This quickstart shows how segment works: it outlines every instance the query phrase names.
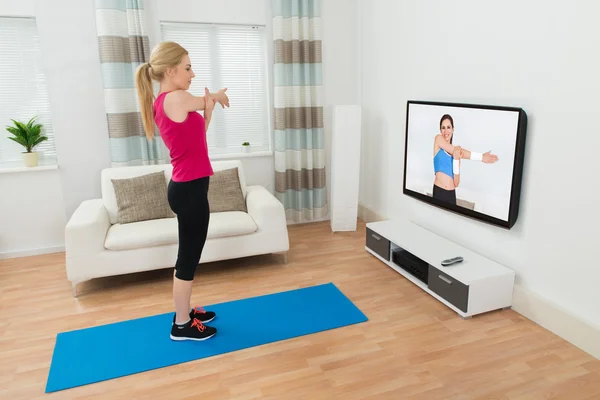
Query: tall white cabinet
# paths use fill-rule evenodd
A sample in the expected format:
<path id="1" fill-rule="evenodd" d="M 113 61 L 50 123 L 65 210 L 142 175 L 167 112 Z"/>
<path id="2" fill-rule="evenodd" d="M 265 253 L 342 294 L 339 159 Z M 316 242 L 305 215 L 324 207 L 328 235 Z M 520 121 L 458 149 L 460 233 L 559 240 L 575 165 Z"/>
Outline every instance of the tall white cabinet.
<path id="1" fill-rule="evenodd" d="M 331 210 L 331 231 L 355 231 L 357 227 L 359 188 L 360 166 L 362 110 L 360 105 L 339 105 L 332 108 L 332 146 L 330 184 L 331 196 L 330 202 Z"/>

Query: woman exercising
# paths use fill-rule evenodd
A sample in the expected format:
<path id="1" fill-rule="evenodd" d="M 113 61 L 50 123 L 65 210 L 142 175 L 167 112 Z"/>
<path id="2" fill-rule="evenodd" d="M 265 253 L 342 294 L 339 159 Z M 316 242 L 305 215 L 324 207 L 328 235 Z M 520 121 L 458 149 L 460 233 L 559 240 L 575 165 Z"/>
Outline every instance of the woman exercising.
<path id="1" fill-rule="evenodd" d="M 170 336 L 172 340 L 204 340 L 216 335 L 216 328 L 203 324 L 215 318 L 215 313 L 198 308 L 191 308 L 190 303 L 194 273 L 199 262 L 207 236 L 210 213 L 208 199 L 209 180 L 213 170 L 209 159 L 206 135 L 215 103 L 219 102 L 222 107 L 229 106 L 229 100 L 224 89 L 212 94 L 205 88 L 205 96 L 194 96 L 187 92 L 194 77 L 188 52 L 178 44 L 173 42 L 162 42 L 153 49 L 149 62 L 139 66 L 136 72 L 136 85 L 141 108 L 142 119 L 146 135 L 149 140 L 153 139 L 155 122 L 166 146 L 169 150 L 173 168 L 172 177 L 168 186 L 168 200 L 171 208 L 177 216 L 179 245 L 173 280 L 173 294 L 176 311 L 173 322 Z M 158 95 L 155 100 L 153 93 L 152 80 L 158 81 L 160 85 Z M 196 111 L 204 110 L 204 117 Z"/>
<path id="2" fill-rule="evenodd" d="M 456 193 L 455 189 L 459 186 L 460 180 L 460 159 L 467 159 L 481 161 L 484 163 L 493 163 L 499 160 L 497 156 L 488 152 L 481 154 L 464 149 L 459 146 L 453 146 L 452 142 L 454 126 L 453 118 L 449 115 L 445 113 L 440 120 L 440 134 L 436 135 L 434 141 L 433 160 L 434 164 L 435 178 L 433 189 L 433 198 L 456 205 Z"/>

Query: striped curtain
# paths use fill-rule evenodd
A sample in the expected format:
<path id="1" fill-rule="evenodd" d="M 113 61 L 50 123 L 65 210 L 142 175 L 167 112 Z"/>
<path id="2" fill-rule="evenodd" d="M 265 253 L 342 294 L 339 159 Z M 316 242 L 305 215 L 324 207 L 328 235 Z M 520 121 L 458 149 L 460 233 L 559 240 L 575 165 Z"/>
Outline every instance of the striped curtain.
<path id="1" fill-rule="evenodd" d="M 273 0 L 274 79 L 274 100 L 275 128 L 274 132 L 275 154 L 275 195 L 284 205 L 288 221 L 305 222 L 323 219 L 328 213 L 326 186 L 322 93 L 322 62 L 320 0 Z"/>
<path id="2" fill-rule="evenodd" d="M 143 0 L 95 0 L 96 22 L 107 118 L 111 160 L 112 166 L 160 164 L 165 163 L 163 144 L 157 131 L 154 141 L 148 141 L 145 136 L 135 84 L 135 72 L 138 65 L 148 61 L 150 54 L 149 43 L 145 24 Z"/>

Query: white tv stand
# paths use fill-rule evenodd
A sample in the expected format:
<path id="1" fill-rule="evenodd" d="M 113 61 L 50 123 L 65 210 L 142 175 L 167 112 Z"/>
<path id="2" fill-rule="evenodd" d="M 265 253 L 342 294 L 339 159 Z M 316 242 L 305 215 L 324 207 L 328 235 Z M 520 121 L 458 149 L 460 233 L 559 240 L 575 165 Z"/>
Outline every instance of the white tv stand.
<path id="1" fill-rule="evenodd" d="M 366 250 L 388 266 L 421 288 L 464 318 L 469 318 L 475 315 L 495 310 L 511 308 L 512 302 L 515 272 L 508 268 L 486 258 L 434 233 L 412 222 L 400 220 L 389 220 L 366 224 Z M 462 255 L 464 262 L 444 267 L 440 261 Z"/>

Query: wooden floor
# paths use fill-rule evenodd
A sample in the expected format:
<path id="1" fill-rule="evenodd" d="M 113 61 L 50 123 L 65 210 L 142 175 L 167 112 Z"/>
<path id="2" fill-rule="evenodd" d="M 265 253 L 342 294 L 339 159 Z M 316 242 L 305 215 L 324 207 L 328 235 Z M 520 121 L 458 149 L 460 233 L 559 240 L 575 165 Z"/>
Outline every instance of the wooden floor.
<path id="1" fill-rule="evenodd" d="M 341 399 L 600 399 L 600 362 L 511 310 L 491 313 L 465 320 L 364 251 L 364 224 L 360 224 L 358 232 L 331 234 L 328 223 L 289 226 L 291 246 L 288 265 L 282 265 L 277 257 L 267 256 L 205 265 L 196 275 L 192 300 L 197 305 L 216 303 L 324 283 L 333 282 L 368 316 L 369 322 L 289 340 L 50 394 L 44 394 L 56 333 L 173 311 L 171 292 L 172 273 L 169 269 L 93 281 L 79 286 L 79 299 L 72 298 L 70 284 L 66 281 L 63 253 L 0 261 L 0 399 L 76 399 L 80 398 L 141 399 Z M 308 323 L 310 315 L 297 315 Z"/>

